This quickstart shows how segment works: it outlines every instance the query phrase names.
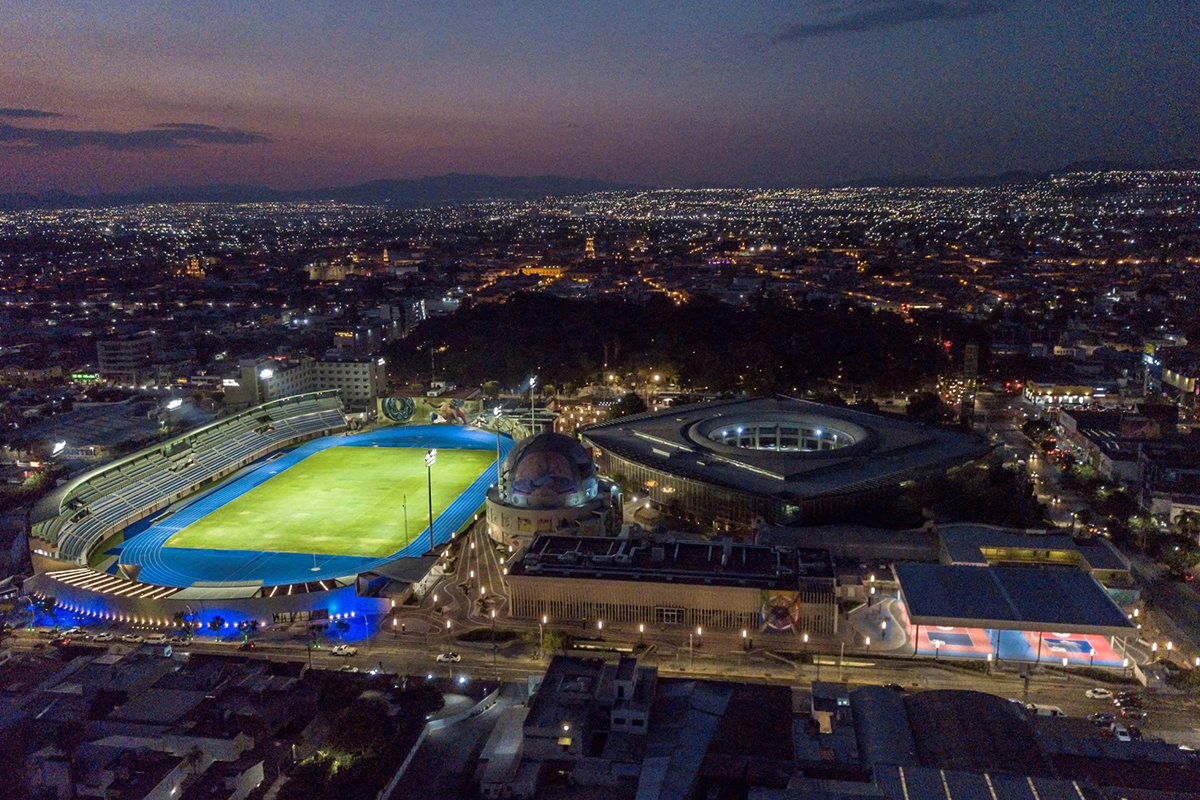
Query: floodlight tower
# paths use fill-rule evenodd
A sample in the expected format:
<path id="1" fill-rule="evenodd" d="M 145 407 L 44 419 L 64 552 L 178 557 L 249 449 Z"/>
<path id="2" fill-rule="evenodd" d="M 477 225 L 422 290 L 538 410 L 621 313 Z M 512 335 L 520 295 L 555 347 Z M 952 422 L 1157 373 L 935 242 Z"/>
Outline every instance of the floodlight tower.
<path id="1" fill-rule="evenodd" d="M 427 468 L 428 494 L 428 501 L 430 524 L 429 522 L 430 550 L 432 552 L 435 546 L 434 537 L 434 522 L 432 498 L 432 467 L 436 462 L 436 457 L 437 453 L 436 449 L 430 449 L 425 456 L 425 461 Z"/>

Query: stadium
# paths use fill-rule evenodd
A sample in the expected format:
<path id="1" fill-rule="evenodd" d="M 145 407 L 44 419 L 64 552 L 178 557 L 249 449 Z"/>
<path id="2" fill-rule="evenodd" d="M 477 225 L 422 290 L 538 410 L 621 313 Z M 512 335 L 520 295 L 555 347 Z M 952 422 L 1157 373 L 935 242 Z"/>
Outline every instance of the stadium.
<path id="1" fill-rule="evenodd" d="M 389 601 L 372 595 L 369 576 L 395 562 L 428 554 L 475 519 L 496 476 L 496 462 L 512 448 L 512 440 L 468 426 L 416 425 L 385 427 L 362 433 L 350 433 L 336 392 L 320 392 L 280 399 L 219 420 L 73 478 L 39 503 L 30 518 L 30 547 L 36 574 L 26 587 L 79 617 L 166 626 L 181 615 L 203 626 L 217 616 L 227 624 L 368 616 L 383 611 Z M 437 450 L 435 466 L 427 470 L 426 453 Z"/>

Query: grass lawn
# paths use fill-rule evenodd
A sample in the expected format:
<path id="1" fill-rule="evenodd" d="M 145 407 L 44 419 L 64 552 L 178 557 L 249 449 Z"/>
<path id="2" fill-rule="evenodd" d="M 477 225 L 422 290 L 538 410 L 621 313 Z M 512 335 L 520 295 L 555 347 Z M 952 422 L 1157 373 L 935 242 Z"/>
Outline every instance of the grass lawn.
<path id="1" fill-rule="evenodd" d="M 396 552 L 427 528 L 429 521 L 425 449 L 409 448 L 335 446 L 317 452 L 174 534 L 164 546 L 180 548 L 219 549 L 382 557 Z M 487 450 L 439 449 L 433 472 L 433 507 L 438 515 L 495 461 L 495 454 Z M 407 495 L 407 537 L 402 502 Z"/>

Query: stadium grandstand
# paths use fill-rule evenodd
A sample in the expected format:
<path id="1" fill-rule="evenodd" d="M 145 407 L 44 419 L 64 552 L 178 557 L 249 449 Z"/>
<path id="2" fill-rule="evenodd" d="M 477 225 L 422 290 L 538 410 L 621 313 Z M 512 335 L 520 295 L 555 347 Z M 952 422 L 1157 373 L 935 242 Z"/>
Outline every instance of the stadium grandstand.
<path id="1" fill-rule="evenodd" d="M 325 391 L 279 399 L 214 422 L 74 478 L 38 504 L 31 515 L 31 548 L 36 562 L 38 557 L 87 567 L 92 551 L 111 535 L 189 495 L 199 491 L 274 450 L 345 429 L 346 425 L 337 391 Z"/>

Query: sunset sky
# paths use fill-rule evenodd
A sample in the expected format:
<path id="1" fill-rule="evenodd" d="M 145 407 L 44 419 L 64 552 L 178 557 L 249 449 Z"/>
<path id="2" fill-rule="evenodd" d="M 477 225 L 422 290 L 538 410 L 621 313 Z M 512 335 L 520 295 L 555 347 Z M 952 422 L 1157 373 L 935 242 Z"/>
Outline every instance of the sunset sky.
<path id="1" fill-rule="evenodd" d="M 1183 0 L 767 0 L 451 1 L 335 0 L 157 2 L 8 0 L 0 24 L 0 191 L 113 191 L 148 186 L 233 182 L 297 188 L 456 172 L 558 174 L 658 185 L 799 185 L 904 174 L 947 176 L 1054 167 L 1086 157 L 1156 160 L 1200 155 L 1200 3 Z"/>

